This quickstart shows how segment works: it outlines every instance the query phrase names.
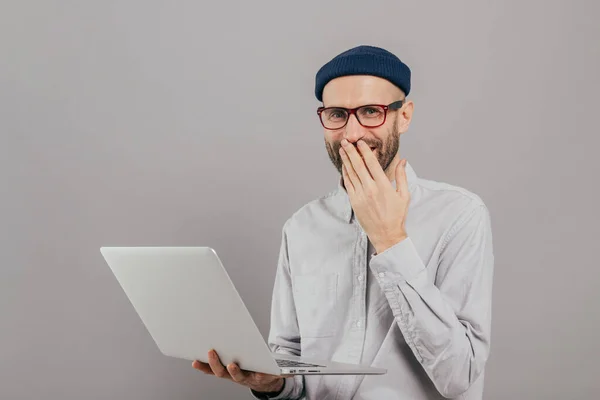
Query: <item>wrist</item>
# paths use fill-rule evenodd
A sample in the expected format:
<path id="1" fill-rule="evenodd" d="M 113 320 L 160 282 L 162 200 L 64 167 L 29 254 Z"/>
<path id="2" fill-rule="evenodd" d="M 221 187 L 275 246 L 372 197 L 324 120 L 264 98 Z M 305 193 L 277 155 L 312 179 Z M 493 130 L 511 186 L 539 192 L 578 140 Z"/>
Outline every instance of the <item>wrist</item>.
<path id="1" fill-rule="evenodd" d="M 276 396 L 282 392 L 285 384 L 285 379 L 282 377 L 277 380 L 268 386 L 261 388 L 259 389 L 261 390 L 255 390 L 258 392 L 264 395 L 270 396 L 272 397 Z"/>
<path id="2" fill-rule="evenodd" d="M 376 249 L 376 254 L 380 254 L 390 248 L 406 239 L 409 236 L 405 233 L 403 233 L 398 235 L 393 238 L 387 238 L 384 240 L 374 245 L 375 251 Z"/>

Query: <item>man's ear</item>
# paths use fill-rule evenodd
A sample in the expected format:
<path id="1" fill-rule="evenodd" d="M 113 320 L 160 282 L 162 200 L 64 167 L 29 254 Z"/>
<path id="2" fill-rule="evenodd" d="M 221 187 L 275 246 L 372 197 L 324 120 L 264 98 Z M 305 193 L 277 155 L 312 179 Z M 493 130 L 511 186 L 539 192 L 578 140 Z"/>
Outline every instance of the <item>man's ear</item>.
<path id="1" fill-rule="evenodd" d="M 411 100 L 407 100 L 403 106 L 398 112 L 397 123 L 398 123 L 397 127 L 399 132 L 403 133 L 407 131 L 411 122 L 414 109 L 414 104 Z"/>

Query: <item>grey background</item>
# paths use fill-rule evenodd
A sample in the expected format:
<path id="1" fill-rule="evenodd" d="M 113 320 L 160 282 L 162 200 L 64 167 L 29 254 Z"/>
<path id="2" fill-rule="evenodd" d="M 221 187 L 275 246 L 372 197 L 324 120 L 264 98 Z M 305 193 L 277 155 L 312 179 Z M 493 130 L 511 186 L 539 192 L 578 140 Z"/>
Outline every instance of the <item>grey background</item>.
<path id="1" fill-rule="evenodd" d="M 282 224 L 300 206 L 332 189 L 338 179 L 324 148 L 322 131 L 315 114 L 314 73 L 330 57 L 358 43 L 384 46 L 397 54 L 413 68 L 414 122 L 401 140 L 401 153 L 422 177 L 460 185 L 480 195 L 491 210 L 496 256 L 492 352 L 486 379 L 486 399 L 588 399 L 597 397 L 600 314 L 598 310 L 597 211 L 598 86 L 600 69 L 598 3 L 591 1 L 412 2 L 396 1 L 293 2 L 2 1 L 0 11 L 0 183 L 1 191 L 0 286 L 0 399 L 249 399 L 246 389 L 194 371 L 189 363 L 160 355 L 99 254 L 101 245 L 210 245 L 216 247 L 265 337 L 268 332 L 270 299 Z"/>

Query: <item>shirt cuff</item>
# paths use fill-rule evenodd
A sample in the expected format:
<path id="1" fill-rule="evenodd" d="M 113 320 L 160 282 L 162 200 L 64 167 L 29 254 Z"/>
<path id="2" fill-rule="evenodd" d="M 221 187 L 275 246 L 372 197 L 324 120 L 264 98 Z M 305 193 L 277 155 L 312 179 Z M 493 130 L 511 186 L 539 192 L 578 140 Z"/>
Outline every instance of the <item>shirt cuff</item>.
<path id="1" fill-rule="evenodd" d="M 375 275 L 381 278 L 388 278 L 384 280 L 395 284 L 399 284 L 417 277 L 421 273 L 425 270 L 425 266 L 418 253 L 410 237 L 407 237 L 398 243 L 387 249 L 382 253 L 373 255 L 370 261 L 370 266 Z"/>

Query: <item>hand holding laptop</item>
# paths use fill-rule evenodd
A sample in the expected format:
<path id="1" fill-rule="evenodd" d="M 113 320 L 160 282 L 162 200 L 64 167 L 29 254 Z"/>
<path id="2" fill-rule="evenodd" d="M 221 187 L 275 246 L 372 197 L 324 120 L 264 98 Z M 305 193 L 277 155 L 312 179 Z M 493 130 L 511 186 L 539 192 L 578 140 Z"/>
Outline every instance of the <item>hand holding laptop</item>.
<path id="1" fill-rule="evenodd" d="M 204 363 L 197 360 L 193 362 L 192 366 L 208 375 L 214 375 L 218 377 L 228 379 L 251 389 L 257 392 L 266 393 L 270 393 L 279 392 L 282 388 L 286 375 L 273 375 L 242 370 L 239 367 L 236 363 L 230 363 L 226 368 L 221 362 L 215 350 L 208 352 L 208 363 Z"/>

